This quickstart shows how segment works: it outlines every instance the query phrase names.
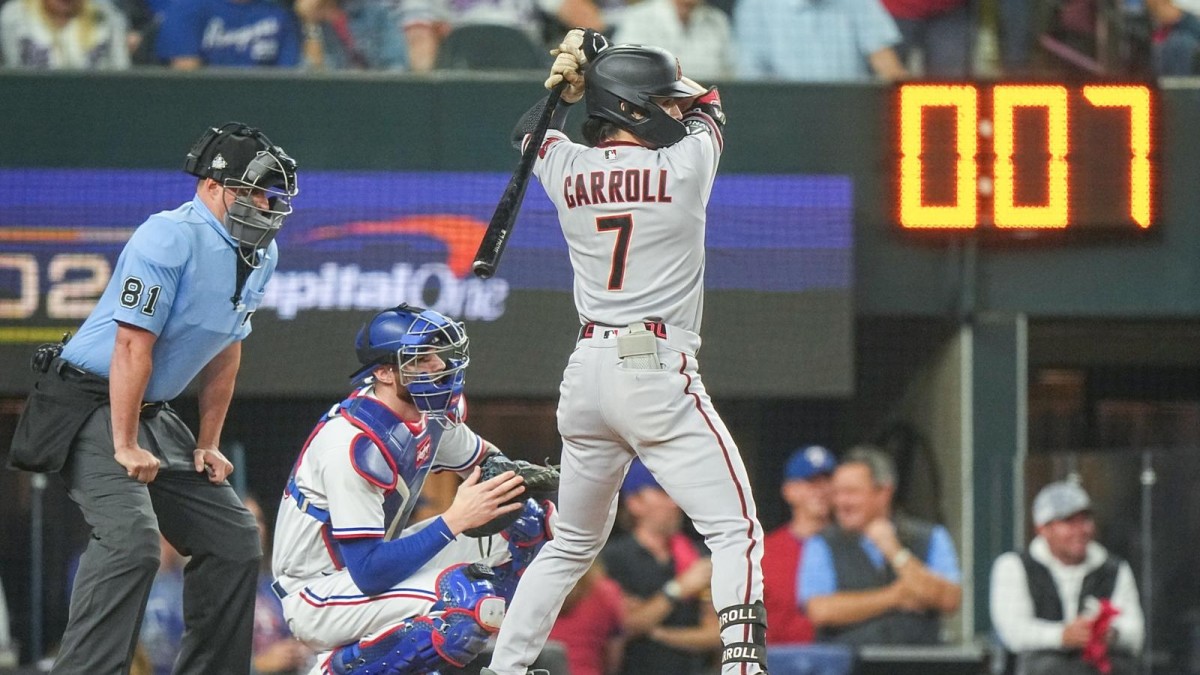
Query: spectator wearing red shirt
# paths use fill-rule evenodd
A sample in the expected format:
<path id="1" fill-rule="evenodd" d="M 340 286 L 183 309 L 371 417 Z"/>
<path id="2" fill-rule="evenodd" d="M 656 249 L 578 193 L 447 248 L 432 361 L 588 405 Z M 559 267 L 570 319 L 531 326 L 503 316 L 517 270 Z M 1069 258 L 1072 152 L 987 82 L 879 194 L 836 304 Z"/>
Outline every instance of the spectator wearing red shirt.
<path id="1" fill-rule="evenodd" d="M 769 644 L 811 643 L 814 639 L 814 627 L 801 608 L 798 596 L 798 574 L 804 540 L 822 530 L 829 522 L 831 507 L 831 476 L 837 465 L 831 452 L 823 447 L 815 445 L 796 449 L 787 461 L 781 494 L 791 511 L 791 520 L 766 535 L 763 562 L 764 584 L 764 600 L 769 618 L 767 634 Z"/>
<path id="2" fill-rule="evenodd" d="M 624 642 L 623 638 L 624 624 L 623 598 L 620 586 L 605 574 L 600 563 L 596 562 L 584 575 L 568 595 L 549 636 L 549 640 L 559 642 L 565 646 L 570 675 L 612 675 L 619 672 Z"/>

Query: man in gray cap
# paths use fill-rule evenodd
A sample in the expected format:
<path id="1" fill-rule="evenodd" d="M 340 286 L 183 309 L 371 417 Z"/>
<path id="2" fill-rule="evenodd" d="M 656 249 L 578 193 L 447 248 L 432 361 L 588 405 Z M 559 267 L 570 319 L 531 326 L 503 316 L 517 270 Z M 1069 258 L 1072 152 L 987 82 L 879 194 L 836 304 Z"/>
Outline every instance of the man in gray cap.
<path id="1" fill-rule="evenodd" d="M 1135 655 L 1141 650 L 1144 634 L 1144 620 L 1133 575 L 1128 563 L 1112 555 L 1094 539 L 1095 529 L 1089 496 L 1077 482 L 1069 480 L 1046 484 L 1033 501 L 1032 514 L 1037 534 L 1024 553 L 1003 553 L 993 564 L 990 593 L 992 622 L 1005 647 L 1018 655 L 1017 675 L 1093 675 L 1104 671 L 1104 663 L 1110 664 L 1112 675 L 1136 673 Z"/>

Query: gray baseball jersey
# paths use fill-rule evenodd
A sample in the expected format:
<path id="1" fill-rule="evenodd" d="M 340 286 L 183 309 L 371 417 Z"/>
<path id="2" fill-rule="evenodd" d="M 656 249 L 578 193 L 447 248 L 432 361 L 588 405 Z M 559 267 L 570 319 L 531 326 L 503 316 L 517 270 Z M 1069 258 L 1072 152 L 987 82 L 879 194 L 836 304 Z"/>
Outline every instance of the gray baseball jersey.
<path id="1" fill-rule="evenodd" d="M 693 131 L 680 142 L 659 151 L 629 143 L 609 142 L 593 148 L 573 143 L 559 130 L 548 131 L 533 170 L 557 208 L 575 274 L 574 297 L 580 319 L 618 327 L 649 317 L 698 333 L 703 309 L 703 280 L 705 265 L 705 213 L 720 156 L 722 140 L 720 130 L 699 120 L 703 113 L 694 112 Z"/>
<path id="2" fill-rule="evenodd" d="M 691 110 L 683 116 L 690 132 L 676 144 L 658 150 L 627 143 L 606 142 L 594 148 L 573 143 L 559 131 L 548 132 L 533 170 L 557 207 L 575 275 L 574 295 L 580 321 L 586 325 L 564 372 L 558 409 L 558 426 L 563 442 L 557 537 L 546 545 L 525 573 L 501 630 L 490 667 L 498 675 L 522 675 L 539 652 L 567 593 L 605 543 L 615 517 L 619 487 L 634 455 L 639 456 L 665 490 L 691 519 L 712 552 L 712 599 L 718 609 L 754 603 L 762 599 L 762 536 L 748 476 L 737 447 L 706 393 L 696 360 L 703 303 L 705 211 L 723 144 L 719 126 L 700 110 Z M 641 362 L 630 362 L 627 335 L 630 323 L 645 324 L 654 337 L 639 343 Z M 749 640 L 749 628 L 735 625 L 721 631 L 725 645 Z M 722 667 L 724 675 L 760 673 L 757 663 L 729 663 Z"/>

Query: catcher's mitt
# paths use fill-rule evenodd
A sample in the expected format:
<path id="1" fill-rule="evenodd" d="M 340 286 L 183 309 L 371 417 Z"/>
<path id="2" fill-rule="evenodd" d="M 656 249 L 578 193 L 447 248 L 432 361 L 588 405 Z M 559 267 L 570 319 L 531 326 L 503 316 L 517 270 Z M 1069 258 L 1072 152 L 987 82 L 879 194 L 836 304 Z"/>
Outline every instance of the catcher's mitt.
<path id="1" fill-rule="evenodd" d="M 511 503 L 523 502 L 530 497 L 539 501 L 556 498 L 559 484 L 559 468 L 550 464 L 538 465 L 522 460 L 513 460 L 501 454 L 492 454 L 485 459 L 481 466 L 480 483 L 508 471 L 513 471 L 524 478 L 525 491 L 513 499 Z M 467 530 L 463 533 L 472 537 L 487 537 L 497 534 L 512 525 L 522 513 L 519 509 L 500 516 L 481 526 Z"/>

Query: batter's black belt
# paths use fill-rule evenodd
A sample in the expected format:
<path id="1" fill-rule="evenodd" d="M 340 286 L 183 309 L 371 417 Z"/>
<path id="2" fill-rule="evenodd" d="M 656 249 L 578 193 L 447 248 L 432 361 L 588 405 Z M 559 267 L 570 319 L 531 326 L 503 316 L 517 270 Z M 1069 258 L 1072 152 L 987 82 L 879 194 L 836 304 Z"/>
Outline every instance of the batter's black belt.
<path id="1" fill-rule="evenodd" d="M 283 587 L 279 580 L 274 580 L 271 585 L 271 590 L 276 596 L 281 601 L 289 595 L 288 591 Z"/>
<path id="2" fill-rule="evenodd" d="M 593 337 L 597 329 L 602 330 L 608 330 L 627 331 L 629 326 L 615 326 L 594 322 L 588 322 L 581 327 L 578 338 L 580 340 L 588 339 Z M 651 332 L 659 339 L 667 339 L 667 324 L 663 322 L 647 320 L 642 322 L 645 328 Z"/>
<path id="3" fill-rule="evenodd" d="M 73 384 L 94 384 L 98 382 L 107 382 L 106 378 L 80 368 L 61 358 L 57 358 L 52 362 L 51 369 L 56 372 L 63 381 Z M 165 409 L 171 409 L 167 401 L 143 401 L 140 410 L 141 417 L 146 418 L 153 417 Z"/>

